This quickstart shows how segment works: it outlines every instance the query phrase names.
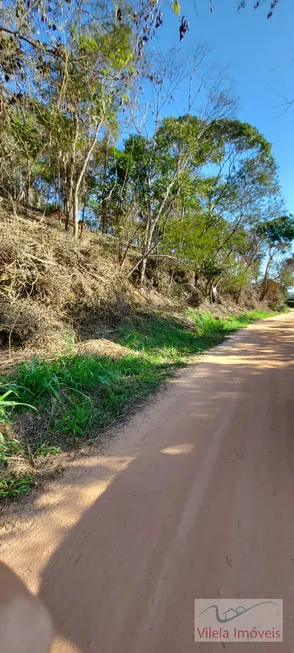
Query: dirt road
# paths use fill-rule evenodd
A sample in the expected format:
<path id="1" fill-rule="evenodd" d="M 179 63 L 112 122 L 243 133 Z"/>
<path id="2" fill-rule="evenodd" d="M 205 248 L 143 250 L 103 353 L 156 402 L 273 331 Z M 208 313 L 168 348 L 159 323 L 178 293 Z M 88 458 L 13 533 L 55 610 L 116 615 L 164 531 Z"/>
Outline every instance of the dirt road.
<path id="1" fill-rule="evenodd" d="M 203 650 L 212 653 L 227 648 L 235 652 L 244 651 L 244 644 L 194 644 L 193 639 L 193 601 L 197 597 L 284 598 L 284 644 L 261 644 L 249 650 L 292 653 L 294 649 L 294 406 L 293 395 L 294 315 L 288 314 L 250 327 L 215 349 L 198 364 L 181 373 L 155 401 L 140 413 L 105 450 L 104 455 L 78 457 L 48 493 L 38 494 L 26 503 L 24 520 L 8 527 L 2 538 L 1 557 L 17 571 L 34 591 L 39 591 L 52 614 L 57 634 L 53 653 L 80 651 L 84 653 L 188 653 Z"/>

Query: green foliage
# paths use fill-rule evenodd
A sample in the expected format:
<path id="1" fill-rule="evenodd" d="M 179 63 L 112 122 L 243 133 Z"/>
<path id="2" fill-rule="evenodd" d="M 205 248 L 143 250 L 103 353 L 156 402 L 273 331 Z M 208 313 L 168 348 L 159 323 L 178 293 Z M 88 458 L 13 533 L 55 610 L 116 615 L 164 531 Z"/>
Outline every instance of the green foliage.
<path id="1" fill-rule="evenodd" d="M 0 396 L 0 421 L 6 420 L 5 419 L 7 414 L 7 410 L 12 407 L 20 406 L 32 409 L 32 410 L 36 409 L 30 404 L 21 402 L 9 399 L 7 398 L 11 396 L 11 395 L 15 395 L 18 396 L 18 395 L 14 388 L 9 388 L 4 394 Z"/>
<path id="2" fill-rule="evenodd" d="M 278 278 L 279 284 L 285 296 L 289 295 L 287 290 L 294 287 L 294 257 L 292 256 L 282 260 L 280 265 L 278 269 Z"/>
<path id="3" fill-rule="evenodd" d="M 155 0 L 121 2 L 116 7 L 104 0 L 97 2 L 81 0 L 39 0 L 35 2 L 4 0 L 0 20 L 1 106 L 0 145 L 1 195 L 10 202 L 15 215 L 20 209 L 28 214 L 31 205 L 50 213 L 50 207 L 59 207 L 69 219 L 74 218 L 76 237 L 80 216 L 93 229 L 112 236 L 121 269 L 143 288 L 148 263 L 156 273 L 161 264 L 170 266 L 171 272 L 187 270 L 195 275 L 195 284 L 211 300 L 214 285 L 221 291 L 236 295 L 253 279 L 258 281 L 266 257 L 263 291 L 280 298 L 293 278 L 293 267 L 284 259 L 294 235 L 293 217 L 284 215 L 284 207 L 278 205 L 279 186 L 271 145 L 254 126 L 231 118 L 232 98 L 212 81 L 211 67 L 198 76 L 198 67 L 179 69 L 175 60 L 158 66 L 147 45 L 162 23 L 161 4 Z M 0 435 L 0 466 L 7 471 L 13 458 L 53 455 L 70 444 L 91 438 L 125 413 L 137 400 L 146 396 L 178 365 L 185 364 L 189 357 L 220 341 L 228 333 L 251 320 L 252 316 L 217 321 L 210 315 L 188 311 L 185 320 L 142 315 L 119 329 L 116 339 L 134 352 L 116 363 L 106 358 L 67 355 L 50 362 L 36 358 L 21 366 L 13 378 L 3 381 L 5 390 L 0 398 L 0 420 L 6 423 L 26 409 L 38 411 L 38 437 L 29 435 L 27 441 Z M 190 91 L 200 83 L 201 115 L 194 115 L 191 106 L 187 115 L 165 117 L 175 89 L 190 77 Z M 21 478 L 9 473 L 0 486 L 0 496 L 15 496 L 26 492 L 34 482 L 34 476 Z M 137 100 L 147 86 L 152 119 Z M 170 3 L 176 16 L 181 13 L 180 1 Z M 123 144 L 118 135 L 127 128 L 129 136 Z M 181 39 L 189 26 L 182 22 L 180 32 Z M 270 285 L 269 273 L 277 279 Z"/>
<path id="4" fill-rule="evenodd" d="M 271 245 L 275 245 L 284 243 L 287 244 L 291 243 L 294 238 L 294 219 L 292 215 L 290 216 L 282 216 L 269 220 L 267 220 L 257 225 L 256 230 L 257 234 L 263 238 Z"/>
<path id="5" fill-rule="evenodd" d="M 35 480 L 35 476 L 31 475 L 27 475 L 19 477 L 14 475 L 12 475 L 5 479 L 0 479 L 0 498 L 16 498 L 24 495 L 28 493 L 32 488 L 34 484 Z"/>
<path id="6" fill-rule="evenodd" d="M 0 434 L 0 469 L 3 464 L 8 462 L 9 458 L 18 454 L 22 452 L 21 443 L 17 439 L 9 437 L 5 437 L 1 432 Z"/>
<path id="7" fill-rule="evenodd" d="M 47 363 L 35 357 L 30 363 L 23 363 L 19 368 L 15 380 L 17 387 L 25 388 L 29 394 L 23 396 L 33 396 L 35 401 L 39 404 L 48 398 L 49 395 L 54 395 L 57 400 L 62 399 L 60 394 L 64 391 L 69 391 L 80 394 L 84 387 L 91 388 L 96 388 L 99 384 L 102 387 L 107 386 L 112 382 L 100 361 L 97 358 L 95 364 L 86 357 L 77 357 L 65 356 L 51 363 Z"/>
<path id="8" fill-rule="evenodd" d="M 248 123 L 241 122 L 240 120 L 234 120 L 225 118 L 212 121 L 210 129 L 213 137 L 222 144 L 227 142 L 234 143 L 241 152 L 248 151 L 248 149 L 257 151 L 259 155 L 266 157 L 271 157 L 272 148 L 270 144 L 255 127 Z"/>
<path id="9" fill-rule="evenodd" d="M 128 347 L 131 353 L 123 358 L 115 361 L 107 357 L 87 356 L 64 356 L 50 362 L 34 358 L 32 362 L 23 364 L 11 379 L 6 379 L 6 385 L 17 389 L 19 397 L 25 401 L 29 396 L 39 410 L 37 430 L 42 430 L 42 436 L 36 442 L 36 426 L 32 418 L 31 429 L 26 428 L 26 434 L 20 441 L 12 437 L 0 436 L 0 498 L 15 497 L 28 493 L 34 485 L 38 473 L 35 462 L 39 456 L 50 456 L 95 438 L 115 421 L 123 417 L 139 401 L 149 396 L 177 367 L 185 365 L 191 358 L 223 340 L 228 334 L 256 320 L 267 317 L 268 313 L 258 311 L 232 317 L 218 319 L 208 313 L 201 313 L 191 309 L 178 318 L 164 317 L 159 314 L 140 315 L 122 325 L 117 332 L 116 341 Z M 10 460 L 28 458 L 33 464 L 33 473 L 23 475 L 10 472 Z M 6 417 L 12 422 L 22 409 L 24 403 L 13 406 L 13 413 Z"/>
<path id="10" fill-rule="evenodd" d="M 14 212 L 25 205 L 27 214 L 31 205 L 49 209 L 53 204 L 64 212 L 66 229 L 73 218 L 75 236 L 78 236 L 80 218 L 94 229 L 115 236 L 118 259 L 131 278 L 142 287 L 145 281 L 147 261 L 151 257 L 173 256 L 183 266 L 199 273 L 208 283 L 205 293 L 209 296 L 211 283 L 223 283 L 226 288 L 237 284 L 237 278 L 250 281 L 258 258 L 257 246 L 241 252 L 240 241 L 247 230 L 263 220 L 267 212 L 269 198 L 278 193 L 277 175 L 270 144 L 254 126 L 226 116 L 232 108 L 232 97 L 211 81 L 211 70 L 198 72 L 196 51 L 193 65 L 186 63 L 181 73 L 176 62 L 166 64 L 162 55 L 151 56 L 148 44 L 162 24 L 162 4 L 154 0 L 122 2 L 114 6 L 105 1 L 88 3 L 83 0 L 40 0 L 27 7 L 25 0 L 14 3 L 4 0 L 3 13 L 7 14 L 0 42 L 0 59 L 3 66 L 0 141 L 0 159 L 1 191 L 12 204 Z M 199 80 L 202 110 L 195 116 L 191 106 L 187 115 L 166 117 L 164 106 L 172 103 L 174 90 L 190 77 L 196 90 Z M 150 117 L 140 103 L 140 94 L 150 86 Z M 115 146 L 126 125 L 129 137 L 122 147 Z M 182 11 L 179 1 L 170 3 L 176 16 Z M 240 256 L 246 254 L 245 264 L 240 272 Z M 256 239 L 262 239 L 262 233 L 255 229 Z"/>
<path id="11" fill-rule="evenodd" d="M 234 315 L 219 319 L 208 313 L 200 313 L 188 310 L 186 313 L 195 323 L 200 330 L 200 334 L 207 333 L 220 333 L 229 334 L 258 320 L 265 319 L 274 313 L 259 310 L 255 310 L 244 314 Z"/>
<path id="12" fill-rule="evenodd" d="M 258 318 L 265 317 L 266 313 L 253 313 L 235 318 L 217 319 L 211 315 L 190 310 L 185 312 L 184 319 L 163 317 L 159 314 L 151 316 L 139 316 L 132 321 L 121 326 L 118 331 L 116 341 L 126 346 L 134 353 L 114 362 L 110 359 L 91 356 L 64 356 L 52 362 L 43 361 L 36 358 L 30 363 L 23 364 L 14 376 L 13 383 L 24 401 L 29 397 L 38 408 L 41 414 L 50 414 L 47 430 L 40 443 L 33 451 L 38 455 L 51 452 L 46 446 L 65 446 L 70 441 L 88 438 L 98 431 L 104 429 L 115 419 L 123 415 L 128 408 L 135 404 L 137 400 L 146 396 L 168 375 L 175 366 L 185 364 L 190 357 L 221 341 L 225 335 L 233 330 Z M 22 410 L 22 405 L 14 407 L 17 412 Z M 184 321 L 187 316 L 189 322 Z"/>
<path id="13" fill-rule="evenodd" d="M 51 456 L 56 455 L 61 452 L 61 448 L 58 446 L 50 446 L 45 443 L 41 442 L 34 448 L 33 453 L 34 457 L 43 456 L 48 457 L 46 456 Z"/>

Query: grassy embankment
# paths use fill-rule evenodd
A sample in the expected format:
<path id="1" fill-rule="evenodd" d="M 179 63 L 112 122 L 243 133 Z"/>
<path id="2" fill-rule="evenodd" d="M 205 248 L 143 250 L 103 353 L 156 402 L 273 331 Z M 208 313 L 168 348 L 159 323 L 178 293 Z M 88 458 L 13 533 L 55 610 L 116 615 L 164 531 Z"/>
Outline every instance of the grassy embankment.
<path id="1" fill-rule="evenodd" d="M 50 362 L 34 359 L 28 363 L 23 363 L 12 377 L 1 379 L 0 416 L 3 427 L 0 442 L 0 497 L 17 496 L 28 492 L 35 483 L 38 475 L 38 466 L 35 462 L 39 456 L 53 455 L 91 440 L 122 416 L 139 401 L 151 394 L 177 367 L 184 366 L 194 356 L 221 342 L 227 335 L 255 321 L 273 314 L 260 311 L 253 311 L 245 314 L 218 319 L 211 315 L 190 310 L 184 313 L 183 319 L 153 315 L 140 315 L 125 323 L 118 329 L 114 340 L 130 350 L 130 354 L 119 360 L 113 360 L 109 357 L 67 355 Z M 17 471 L 17 460 L 29 460 L 31 464 L 30 472 Z M 27 416 L 30 411 L 29 427 L 21 428 L 22 418 Z"/>

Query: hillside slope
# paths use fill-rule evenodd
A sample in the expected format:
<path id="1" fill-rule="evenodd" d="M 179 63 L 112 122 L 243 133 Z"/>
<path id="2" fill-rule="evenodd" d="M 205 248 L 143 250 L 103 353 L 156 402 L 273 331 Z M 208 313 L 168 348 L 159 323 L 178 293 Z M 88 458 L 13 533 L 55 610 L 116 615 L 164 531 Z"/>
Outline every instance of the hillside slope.
<path id="1" fill-rule="evenodd" d="M 144 293 L 138 292 L 132 282 L 127 279 L 126 269 L 122 272 L 117 261 L 115 239 L 87 231 L 80 240 L 76 241 L 56 224 L 52 226 L 40 221 L 39 216 L 33 219 L 17 218 L 3 212 L 0 218 L 1 251 L 0 256 L 0 348 L 18 351 L 18 359 L 21 350 L 48 352 L 65 351 L 68 344 L 109 335 L 121 322 L 124 317 L 138 310 L 150 311 L 159 309 L 169 312 L 178 311 L 195 302 L 193 295 L 193 284 L 185 274 L 179 274 L 167 285 L 167 273 L 163 268 L 160 272 L 161 278 L 161 293 L 150 281 Z M 212 305 L 202 304 L 216 315 L 239 313 L 249 309 L 264 308 L 267 304 L 258 302 L 251 287 L 238 306 L 229 295 L 219 299 L 219 303 Z"/>
<path id="2" fill-rule="evenodd" d="M 145 398 L 178 367 L 195 360 L 194 356 L 218 343 L 235 330 L 269 315 L 268 306 L 257 302 L 251 288 L 251 296 L 237 306 L 229 296 L 220 298 L 214 305 L 202 304 L 198 310 L 187 303 L 189 280 L 174 281 L 165 296 L 154 289 L 150 281 L 144 293 L 140 293 L 121 271 L 115 257 L 115 241 L 88 232 L 83 239 L 76 242 L 67 234 L 44 224 L 21 218 L 16 220 L 4 215 L 0 224 L 2 244 L 0 267 L 0 370 L 3 392 L 0 396 L 0 497 L 20 496 L 30 490 L 45 475 L 63 469 L 65 452 L 79 448 L 92 441 L 107 428 L 128 413 L 137 402 Z M 192 299 L 194 288 L 190 282 Z M 260 309 L 248 311 L 255 306 Z"/>

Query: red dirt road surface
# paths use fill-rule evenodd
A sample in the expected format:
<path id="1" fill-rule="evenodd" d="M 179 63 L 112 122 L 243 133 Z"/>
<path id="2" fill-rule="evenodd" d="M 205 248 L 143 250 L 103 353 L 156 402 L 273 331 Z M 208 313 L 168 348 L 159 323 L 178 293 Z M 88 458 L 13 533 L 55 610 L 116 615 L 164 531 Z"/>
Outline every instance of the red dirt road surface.
<path id="1" fill-rule="evenodd" d="M 249 649 L 255 652 L 292 653 L 294 649 L 294 415 L 293 389 L 294 313 L 273 318 L 249 327 L 213 350 L 198 364 L 182 372 L 107 445 L 102 455 L 78 456 L 47 492 L 34 494 L 21 508 L 24 517 L 9 525 L 2 535 L 1 556 L 19 574 L 32 590 L 40 594 L 51 613 L 56 629 L 53 653 L 190 653 L 200 651 L 219 652 L 226 648 L 235 653 L 244 651 L 244 643 L 194 643 L 193 626 L 194 598 L 243 598 L 284 598 L 284 643 L 257 643 Z"/>

